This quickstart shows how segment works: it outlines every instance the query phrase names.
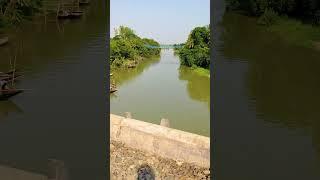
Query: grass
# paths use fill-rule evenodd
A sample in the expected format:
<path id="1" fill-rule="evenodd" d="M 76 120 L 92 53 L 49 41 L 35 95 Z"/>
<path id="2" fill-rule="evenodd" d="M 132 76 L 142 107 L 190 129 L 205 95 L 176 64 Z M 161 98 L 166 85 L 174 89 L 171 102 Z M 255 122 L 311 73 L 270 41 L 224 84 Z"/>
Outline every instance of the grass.
<path id="1" fill-rule="evenodd" d="M 289 43 L 301 46 L 310 47 L 315 47 L 315 43 L 316 44 L 320 42 L 320 27 L 313 26 L 309 24 L 304 24 L 298 20 L 292 19 L 285 17 L 280 17 L 277 22 L 277 23 L 268 27 L 268 30 L 280 36 L 286 41 L 290 42 Z"/>
<path id="2" fill-rule="evenodd" d="M 197 74 L 201 76 L 211 77 L 210 76 L 210 70 L 208 69 L 203 68 L 199 67 L 192 67 L 193 71 Z"/>

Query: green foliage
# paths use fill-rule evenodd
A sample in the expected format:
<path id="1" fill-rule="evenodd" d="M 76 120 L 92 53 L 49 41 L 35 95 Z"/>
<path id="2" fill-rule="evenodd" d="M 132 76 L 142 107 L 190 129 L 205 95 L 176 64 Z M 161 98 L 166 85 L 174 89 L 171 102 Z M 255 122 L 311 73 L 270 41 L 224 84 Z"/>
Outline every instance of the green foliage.
<path id="1" fill-rule="evenodd" d="M 281 16 L 286 16 L 291 17 L 316 24 L 320 24 L 319 22 L 320 12 L 319 14 L 320 8 L 320 0 L 226 0 L 228 9 L 232 9 L 243 10 L 249 14 L 256 16 L 263 16 L 261 22 L 265 21 L 268 23 L 276 13 Z M 235 6 L 233 5 L 236 4 L 238 8 L 230 8 Z"/>
<path id="2" fill-rule="evenodd" d="M 111 51 L 110 60 L 111 66 L 114 66 L 119 67 L 124 65 L 128 65 L 136 62 L 136 60 L 140 60 L 140 59 L 159 55 L 160 53 L 160 49 L 158 48 L 151 48 L 147 47 L 148 45 L 155 46 L 159 46 L 159 43 L 152 39 L 144 38 L 143 39 L 136 35 L 133 30 L 127 27 L 121 26 L 119 28 L 115 30 L 115 35 L 110 41 L 110 47 Z"/>
<path id="3" fill-rule="evenodd" d="M 315 27 L 310 24 L 306 24 L 294 19 L 280 17 L 278 23 L 270 27 L 268 27 L 268 31 L 272 32 L 291 44 L 300 45 L 307 47 L 312 47 L 314 42 L 320 42 L 320 27 Z"/>
<path id="4" fill-rule="evenodd" d="M 239 9 L 240 5 L 239 1 L 237 0 L 226 0 L 226 7 L 228 11 L 231 10 L 235 10 Z"/>
<path id="5" fill-rule="evenodd" d="M 197 74 L 201 76 L 210 77 L 210 70 L 208 69 L 197 67 L 193 70 L 196 74 Z"/>
<path id="6" fill-rule="evenodd" d="M 210 65 L 210 30 L 209 26 L 204 26 L 206 27 L 197 27 L 190 32 L 187 42 L 185 43 L 181 49 L 176 48 L 175 50 L 176 54 L 178 54 L 180 58 L 181 64 L 189 67 L 196 66 L 208 69 Z"/>
<path id="7" fill-rule="evenodd" d="M 313 24 L 316 25 L 320 25 L 320 10 L 317 10 L 314 15 L 313 18 Z"/>
<path id="8" fill-rule="evenodd" d="M 1 0 L 0 5 L 0 27 L 4 27 L 6 25 L 16 25 L 20 23 L 25 19 L 29 18 L 31 16 L 35 14 L 33 13 L 39 12 L 42 2 L 42 0 Z"/>
<path id="9" fill-rule="evenodd" d="M 263 25 L 269 26 L 273 25 L 278 21 L 279 17 L 277 13 L 272 9 L 266 9 L 262 15 L 258 20 L 258 24 Z"/>

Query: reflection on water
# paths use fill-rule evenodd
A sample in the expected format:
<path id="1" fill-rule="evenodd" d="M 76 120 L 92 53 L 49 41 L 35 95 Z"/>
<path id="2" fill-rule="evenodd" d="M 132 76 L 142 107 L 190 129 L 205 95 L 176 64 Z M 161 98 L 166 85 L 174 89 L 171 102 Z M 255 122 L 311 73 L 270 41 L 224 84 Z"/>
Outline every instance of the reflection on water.
<path id="1" fill-rule="evenodd" d="M 224 26 L 226 30 L 224 37 L 233 40 L 225 40 L 225 48 L 224 55 L 230 58 L 237 58 L 246 59 L 249 66 L 247 74 L 247 79 L 248 95 L 254 102 L 256 107 L 256 111 L 259 116 L 266 121 L 275 124 L 279 124 L 289 128 L 306 128 L 306 130 L 319 131 L 320 129 L 316 125 L 320 116 L 317 105 L 320 99 L 320 71 L 318 71 L 320 53 L 311 49 L 300 47 L 291 46 L 281 41 L 273 36 L 269 33 L 260 30 L 249 20 L 242 16 L 233 15 L 227 16 L 224 20 L 229 23 Z M 235 27 L 241 27 L 236 31 L 230 32 Z M 240 43 L 244 41 L 245 39 L 246 43 Z M 241 46 L 241 52 L 239 49 Z"/>
<path id="2" fill-rule="evenodd" d="M 64 162 L 60 160 L 53 159 L 49 159 L 47 165 L 47 171 L 45 172 L 39 172 L 32 170 L 22 169 L 19 167 L 12 165 L 13 166 L 4 165 L 0 165 L 0 176 L 2 180 L 69 180 L 68 173 L 68 169 Z"/>
<path id="3" fill-rule="evenodd" d="M 131 112 L 134 118 L 157 124 L 159 124 L 161 118 L 168 118 L 173 128 L 179 129 L 207 136 L 210 134 L 210 127 L 209 97 L 210 78 L 198 76 L 189 69 L 185 68 L 180 68 L 180 63 L 178 57 L 174 55 L 173 50 L 162 50 L 160 59 L 154 59 L 146 60 L 146 62 L 137 66 L 137 69 L 118 71 L 114 72 L 111 78 L 116 80 L 118 87 L 118 91 L 111 95 L 111 101 L 110 103 L 111 113 L 122 115 L 126 112 Z"/>
<path id="4" fill-rule="evenodd" d="M 158 57 L 154 57 L 143 61 L 137 66 L 134 68 L 129 68 L 131 69 L 124 68 L 111 70 L 112 76 L 110 81 L 116 83 L 117 86 L 120 86 L 126 83 L 126 82 L 130 82 L 130 80 L 134 79 L 142 73 L 147 69 L 152 66 L 160 62 Z M 110 97 L 115 97 L 113 96 L 112 96 Z M 112 95 L 114 95 L 113 93 Z"/>
<path id="5" fill-rule="evenodd" d="M 8 116 L 15 113 L 23 113 L 22 109 L 16 105 L 16 104 L 11 101 L 0 101 L 0 122 L 1 124 L 1 120 L 5 119 Z"/>
<path id="6" fill-rule="evenodd" d="M 200 76 L 193 71 L 189 68 L 184 67 L 180 67 L 179 70 L 179 79 L 182 80 L 186 80 L 187 82 L 187 88 L 189 95 L 192 99 L 206 103 L 208 106 L 209 109 L 210 107 L 210 78 L 204 76 Z"/>
<path id="7" fill-rule="evenodd" d="M 320 163 L 320 126 L 319 122 L 320 116 L 317 103 L 320 99 L 320 74 L 318 70 L 320 53 L 311 49 L 291 45 L 281 41 L 281 38 L 257 26 L 255 19 L 230 13 L 224 15 L 220 31 L 222 44 L 220 44 L 218 52 L 221 56 L 217 60 L 217 92 L 216 113 L 218 121 L 216 126 L 217 138 L 221 143 L 217 144 L 218 167 L 227 168 L 236 173 L 232 176 L 223 171 L 217 172 L 218 178 L 225 179 L 235 178 L 242 179 L 319 179 Z"/>

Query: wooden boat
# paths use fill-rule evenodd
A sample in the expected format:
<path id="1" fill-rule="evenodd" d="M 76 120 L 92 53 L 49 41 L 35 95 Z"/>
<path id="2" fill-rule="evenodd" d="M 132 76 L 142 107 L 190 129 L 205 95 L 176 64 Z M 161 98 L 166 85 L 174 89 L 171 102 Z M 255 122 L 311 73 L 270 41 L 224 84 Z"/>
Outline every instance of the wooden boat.
<path id="1" fill-rule="evenodd" d="M 0 38 L 0 46 L 4 45 L 8 43 L 9 39 L 8 37 L 2 37 L 4 38 Z"/>
<path id="2" fill-rule="evenodd" d="M 113 93 L 117 91 L 117 89 L 110 87 L 110 93 Z"/>
<path id="3" fill-rule="evenodd" d="M 20 93 L 24 91 L 23 90 L 15 89 L 9 89 L 7 90 L 0 90 L 1 91 L 0 94 L 0 100 L 7 100 L 7 99 Z"/>
<path id="4" fill-rule="evenodd" d="M 15 80 L 19 77 L 23 75 L 17 72 L 14 73 L 14 71 L 10 71 L 6 73 L 0 72 L 0 80 L 10 81 Z"/>
<path id="5" fill-rule="evenodd" d="M 90 1 L 88 0 L 80 0 L 79 3 L 79 5 L 86 5 L 90 4 Z"/>
<path id="6" fill-rule="evenodd" d="M 17 81 L 18 78 L 16 77 L 12 78 L 14 77 L 0 77 L 0 80 L 3 80 L 8 82 L 8 83 L 13 81 Z"/>
<path id="7" fill-rule="evenodd" d="M 0 72 L 0 76 L 3 75 L 12 75 L 12 77 L 14 73 L 15 77 L 17 75 L 22 75 L 16 70 L 10 70 L 12 71 L 4 72 Z"/>
<path id="8" fill-rule="evenodd" d="M 58 13 L 57 17 L 60 19 L 64 19 L 69 18 L 70 13 L 69 12 L 64 10 L 60 10 Z"/>
<path id="9" fill-rule="evenodd" d="M 111 84 L 110 87 L 110 93 L 116 92 L 117 90 L 115 84 Z"/>
<path id="10" fill-rule="evenodd" d="M 68 17 L 71 18 L 79 18 L 83 15 L 83 11 L 74 11 L 70 13 Z"/>

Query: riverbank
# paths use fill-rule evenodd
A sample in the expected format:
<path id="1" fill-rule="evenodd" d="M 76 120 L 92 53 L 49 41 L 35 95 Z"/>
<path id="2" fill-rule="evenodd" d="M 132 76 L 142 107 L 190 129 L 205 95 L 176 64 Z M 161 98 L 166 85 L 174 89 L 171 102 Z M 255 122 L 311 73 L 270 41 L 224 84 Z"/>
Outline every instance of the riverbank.
<path id="1" fill-rule="evenodd" d="M 277 17 L 275 23 L 269 26 L 259 25 L 258 24 L 259 18 L 246 15 L 245 14 L 244 12 L 240 11 L 233 11 L 229 14 L 234 14 L 240 16 L 245 16 L 251 19 L 253 19 L 259 28 L 265 31 L 271 32 L 282 40 L 290 44 L 320 50 L 320 26 L 312 26 L 314 25 L 304 23 L 296 19 L 280 16 Z"/>
<path id="2" fill-rule="evenodd" d="M 151 59 L 155 59 L 160 57 L 160 53 L 159 55 L 156 55 L 145 57 L 140 56 L 134 59 L 125 59 L 121 60 L 118 64 L 115 60 L 111 65 L 110 63 L 110 73 L 112 73 L 120 69 L 131 69 L 135 68 L 140 64 L 146 61 Z"/>
<path id="3" fill-rule="evenodd" d="M 197 75 L 201 76 L 210 77 L 210 70 L 208 69 L 203 68 L 199 67 L 193 67 L 191 68 Z"/>
<path id="4" fill-rule="evenodd" d="M 145 164 L 147 164 L 152 167 L 155 175 L 155 179 L 210 179 L 210 171 L 208 168 L 204 168 L 187 163 L 183 163 L 168 159 L 160 157 L 150 153 L 146 153 L 146 152 L 128 147 L 123 144 L 116 141 L 111 141 L 110 146 L 110 163 L 111 179 L 137 179 L 138 168 Z"/>
<path id="5" fill-rule="evenodd" d="M 318 50 L 320 50 L 320 46 L 316 45 L 320 43 L 320 27 L 309 25 L 311 24 L 305 24 L 300 21 L 297 20 L 284 17 L 280 17 L 277 21 L 277 23 L 267 28 L 269 31 L 276 34 L 286 41 L 291 44 L 308 47 L 312 47 Z"/>

